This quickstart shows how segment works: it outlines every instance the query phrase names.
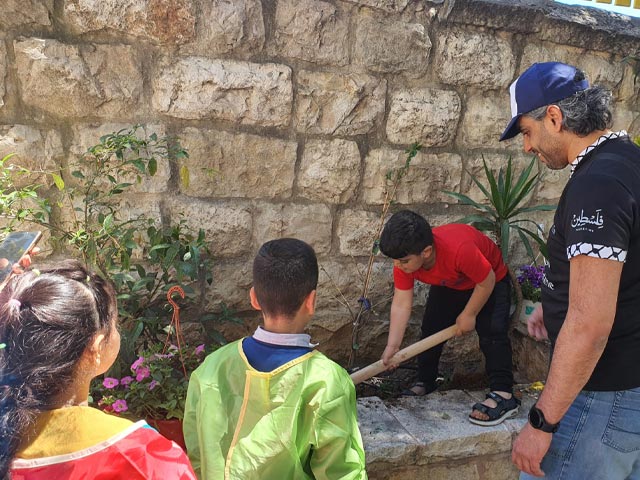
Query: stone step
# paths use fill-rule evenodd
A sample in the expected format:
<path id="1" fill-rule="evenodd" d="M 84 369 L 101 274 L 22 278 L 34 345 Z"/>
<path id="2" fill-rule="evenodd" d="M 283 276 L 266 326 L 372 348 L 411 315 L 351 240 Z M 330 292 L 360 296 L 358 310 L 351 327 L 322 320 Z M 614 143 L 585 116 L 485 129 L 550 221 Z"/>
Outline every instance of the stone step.
<path id="1" fill-rule="evenodd" d="M 523 404 L 517 416 L 493 427 L 483 427 L 472 424 L 467 419 L 473 404 L 484 399 L 485 392 L 452 390 L 443 392 L 436 392 L 423 397 L 405 397 L 383 401 L 377 397 L 359 398 L 357 402 L 359 422 L 365 448 L 369 478 L 373 480 L 420 479 L 438 480 L 442 479 L 469 480 L 509 480 L 518 478 L 518 473 L 510 460 L 510 453 L 513 440 L 525 423 L 528 410 L 535 400 L 533 395 L 523 393 Z"/>

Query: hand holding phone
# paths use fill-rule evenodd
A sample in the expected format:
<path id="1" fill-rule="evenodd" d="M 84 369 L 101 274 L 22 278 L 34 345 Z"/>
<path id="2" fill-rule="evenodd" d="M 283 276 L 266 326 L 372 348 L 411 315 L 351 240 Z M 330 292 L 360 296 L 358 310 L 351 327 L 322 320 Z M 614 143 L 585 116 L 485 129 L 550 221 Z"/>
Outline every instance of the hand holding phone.
<path id="1" fill-rule="evenodd" d="M 22 257 L 33 249 L 42 236 L 41 232 L 37 231 L 35 232 L 12 232 L 8 234 L 0 244 L 0 282 L 3 282 L 12 272 L 15 265 L 19 264 Z"/>

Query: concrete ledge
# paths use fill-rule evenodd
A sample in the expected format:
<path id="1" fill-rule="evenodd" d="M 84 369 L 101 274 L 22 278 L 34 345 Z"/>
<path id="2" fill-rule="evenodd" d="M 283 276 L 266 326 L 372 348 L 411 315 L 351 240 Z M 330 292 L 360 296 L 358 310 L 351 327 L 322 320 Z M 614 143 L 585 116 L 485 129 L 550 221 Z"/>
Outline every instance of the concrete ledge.
<path id="1" fill-rule="evenodd" d="M 357 402 L 359 421 L 367 458 L 367 471 L 371 480 L 416 479 L 505 480 L 518 478 L 518 473 L 509 460 L 513 440 L 526 421 L 526 414 L 535 398 L 527 393 L 523 393 L 523 403 L 518 416 L 493 427 L 481 427 L 470 423 L 467 418 L 473 404 L 485 398 L 485 392 L 452 391 L 438 392 L 422 397 L 409 397 L 384 401 L 377 397 L 360 398 Z"/>
<path id="2" fill-rule="evenodd" d="M 562 4 L 546 0 L 449 0 L 447 9 L 442 13 L 447 22 L 501 29 L 524 35 L 535 34 L 541 39 L 555 43 L 619 54 L 625 56 L 637 50 L 637 43 L 640 36 L 640 19 L 593 8 Z"/>

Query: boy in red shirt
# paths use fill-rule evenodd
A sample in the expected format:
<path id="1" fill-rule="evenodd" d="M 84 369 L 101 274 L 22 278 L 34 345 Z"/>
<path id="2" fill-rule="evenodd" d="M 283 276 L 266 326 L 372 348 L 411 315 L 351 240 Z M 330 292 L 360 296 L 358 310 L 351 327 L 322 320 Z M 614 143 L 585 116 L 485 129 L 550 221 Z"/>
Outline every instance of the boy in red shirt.
<path id="1" fill-rule="evenodd" d="M 396 367 L 388 361 L 399 350 L 413 305 L 413 288 L 415 280 L 431 285 L 422 322 L 422 339 L 456 323 L 459 335 L 476 329 L 486 362 L 486 370 L 490 380 L 490 390 L 484 402 L 475 404 L 469 418 L 472 423 L 489 426 L 498 424 L 517 413 L 520 402 L 513 395 L 512 351 L 508 335 L 511 286 L 507 268 L 502 260 L 501 251 L 493 241 L 473 227 L 461 224 L 449 224 L 432 229 L 424 218 L 408 209 L 394 214 L 384 227 L 380 241 L 380 250 L 394 261 L 394 295 L 391 307 L 389 337 L 382 357 L 383 363 L 391 368 Z M 435 390 L 439 359 L 444 345 L 438 345 L 418 356 L 417 381 L 404 395 L 423 396 Z"/>

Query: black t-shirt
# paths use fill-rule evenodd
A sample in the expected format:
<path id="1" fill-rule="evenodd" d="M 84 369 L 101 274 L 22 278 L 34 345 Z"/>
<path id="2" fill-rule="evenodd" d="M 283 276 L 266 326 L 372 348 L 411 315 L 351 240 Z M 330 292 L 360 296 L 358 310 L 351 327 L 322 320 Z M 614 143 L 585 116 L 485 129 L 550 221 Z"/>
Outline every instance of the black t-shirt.
<path id="1" fill-rule="evenodd" d="M 640 387 L 640 149 L 626 137 L 606 141 L 587 154 L 578 165 L 562 194 L 548 241 L 549 261 L 544 278 L 542 292 L 545 325 L 553 344 L 565 319 L 568 307 L 570 259 L 582 254 L 594 257 L 624 262 L 614 323 L 604 352 L 584 390 L 607 391 L 625 390 Z"/>

